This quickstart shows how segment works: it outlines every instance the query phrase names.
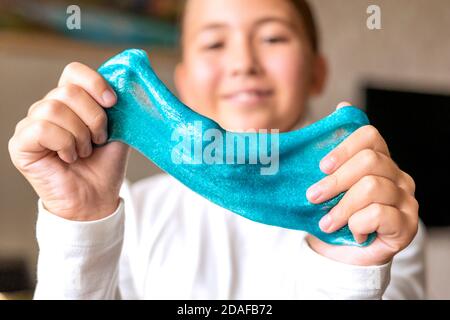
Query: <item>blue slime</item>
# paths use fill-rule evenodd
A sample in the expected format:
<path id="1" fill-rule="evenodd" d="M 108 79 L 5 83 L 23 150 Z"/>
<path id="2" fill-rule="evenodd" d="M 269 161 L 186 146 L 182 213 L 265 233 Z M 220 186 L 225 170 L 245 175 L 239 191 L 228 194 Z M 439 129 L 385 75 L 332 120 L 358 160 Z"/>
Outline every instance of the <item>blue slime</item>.
<path id="1" fill-rule="evenodd" d="M 306 189 L 326 175 L 318 168 L 320 160 L 358 128 L 369 123 L 364 112 L 354 107 L 345 107 L 310 125 L 295 131 L 278 133 L 244 132 L 239 133 L 226 131 L 215 122 L 197 113 L 179 101 L 160 80 L 152 69 L 146 53 L 141 50 L 131 49 L 123 52 L 104 63 L 99 69 L 100 74 L 107 80 L 118 96 L 117 105 L 107 109 L 109 141 L 120 141 L 136 149 L 166 172 L 203 197 L 218 205 L 253 221 L 279 227 L 305 231 L 330 244 L 343 245 L 366 246 L 376 238 L 373 232 L 363 244 L 357 244 L 347 226 L 329 234 L 322 232 L 317 222 L 342 199 L 343 193 L 321 204 L 311 204 L 306 197 Z M 194 158 L 202 155 L 197 152 L 191 153 L 181 152 L 180 141 L 189 136 L 193 145 L 204 152 L 215 141 L 215 152 L 211 152 L 217 161 L 222 155 L 225 160 L 208 163 Z M 267 155 L 278 155 L 277 173 L 267 174 L 268 164 L 261 161 L 250 163 L 252 151 L 256 155 L 263 147 L 267 149 Z M 254 138 L 256 145 L 247 143 L 248 153 L 244 152 L 246 157 L 238 159 L 239 152 L 245 147 L 237 142 L 232 145 L 220 144 L 220 136 L 225 141 Z M 215 139 L 205 139 L 204 132 L 214 132 Z"/>

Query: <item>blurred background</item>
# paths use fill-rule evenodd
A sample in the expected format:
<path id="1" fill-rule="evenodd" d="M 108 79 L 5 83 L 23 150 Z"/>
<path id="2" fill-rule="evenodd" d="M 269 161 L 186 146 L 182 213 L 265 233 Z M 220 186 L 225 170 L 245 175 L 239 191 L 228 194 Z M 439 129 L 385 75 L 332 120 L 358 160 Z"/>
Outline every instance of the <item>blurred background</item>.
<path id="1" fill-rule="evenodd" d="M 446 0 L 311 0 L 320 29 L 323 50 L 328 59 L 330 75 L 324 95 L 312 101 L 311 108 L 316 119 L 331 113 L 339 101 L 347 100 L 366 110 L 372 123 L 379 129 L 389 144 L 394 160 L 416 179 L 421 218 L 427 226 L 428 239 L 426 252 L 428 297 L 434 299 L 450 299 L 450 210 L 446 204 L 450 173 L 447 167 L 446 149 L 450 146 L 450 3 Z M 68 62 L 78 61 L 96 68 L 105 60 L 126 48 L 137 47 L 147 50 L 155 70 L 168 87 L 175 92 L 172 74 L 179 55 L 177 45 L 177 23 L 180 5 L 179 0 L 69 1 L 14 1 L 0 0 L 0 276 L 0 298 L 30 298 L 33 291 L 38 250 L 35 238 L 35 230 L 37 198 L 31 187 L 14 168 L 8 155 L 7 144 L 18 121 L 25 116 L 30 105 L 56 86 L 60 73 Z M 128 179 L 132 182 L 160 171 L 138 153 L 133 151 L 127 173 Z M 68 30 L 66 23 L 68 5 L 77 4 L 81 9 L 81 30 Z M 380 5 L 382 30 L 369 30 L 366 25 L 368 5 Z"/>

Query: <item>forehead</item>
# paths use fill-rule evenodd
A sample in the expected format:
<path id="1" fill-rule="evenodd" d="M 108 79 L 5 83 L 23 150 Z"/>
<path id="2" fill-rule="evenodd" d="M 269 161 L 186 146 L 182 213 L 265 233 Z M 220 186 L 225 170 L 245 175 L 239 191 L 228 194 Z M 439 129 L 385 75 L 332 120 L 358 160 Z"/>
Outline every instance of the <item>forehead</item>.
<path id="1" fill-rule="evenodd" d="M 269 21 L 284 21 L 294 25 L 299 24 L 299 18 L 295 8 L 289 0 L 188 0 L 186 6 L 183 24 L 183 29 L 186 36 L 189 36 L 198 32 L 207 25 L 222 25 L 226 27 L 250 27 L 254 24 L 262 19 L 266 19 Z M 274 20 L 269 18 L 275 18 Z"/>

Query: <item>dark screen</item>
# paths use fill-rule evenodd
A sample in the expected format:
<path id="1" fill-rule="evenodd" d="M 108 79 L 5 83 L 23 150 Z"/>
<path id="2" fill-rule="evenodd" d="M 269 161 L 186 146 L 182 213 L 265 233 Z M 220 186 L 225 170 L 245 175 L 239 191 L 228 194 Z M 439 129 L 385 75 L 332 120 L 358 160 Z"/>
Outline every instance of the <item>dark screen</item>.
<path id="1" fill-rule="evenodd" d="M 366 111 L 371 122 L 380 132 L 388 144 L 392 157 L 402 170 L 410 174 L 416 182 L 416 198 L 420 205 L 419 214 L 424 223 L 429 226 L 439 226 L 450 225 L 450 159 L 449 155 L 450 141 L 450 95 L 444 95 L 366 88 L 365 92 L 366 102 Z"/>

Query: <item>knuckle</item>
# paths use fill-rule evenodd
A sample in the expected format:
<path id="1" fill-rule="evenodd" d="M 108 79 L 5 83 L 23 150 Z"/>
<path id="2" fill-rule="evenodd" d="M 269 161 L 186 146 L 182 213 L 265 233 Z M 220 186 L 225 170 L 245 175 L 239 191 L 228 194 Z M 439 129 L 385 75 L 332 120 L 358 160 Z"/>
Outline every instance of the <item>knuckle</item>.
<path id="1" fill-rule="evenodd" d="M 409 198 L 410 205 L 414 214 L 418 214 L 419 208 L 419 203 L 415 197 L 411 196 Z"/>
<path id="2" fill-rule="evenodd" d="M 59 88 L 58 89 L 59 93 L 62 97 L 72 99 L 80 95 L 82 90 L 80 87 L 74 84 L 69 83 L 65 85 L 64 85 Z"/>
<path id="3" fill-rule="evenodd" d="M 14 136 L 15 135 L 23 128 L 26 123 L 28 119 L 26 118 L 25 118 L 21 120 L 16 124 L 14 132 Z"/>
<path id="4" fill-rule="evenodd" d="M 12 136 L 8 141 L 8 150 L 11 156 L 12 155 L 14 154 L 15 147 L 15 143 L 16 141 L 15 136 Z"/>
<path id="5" fill-rule="evenodd" d="M 27 112 L 27 116 L 30 116 L 36 109 L 44 100 L 38 100 L 29 107 Z"/>
<path id="6" fill-rule="evenodd" d="M 364 176 L 361 180 L 361 182 L 365 191 L 369 194 L 373 192 L 376 192 L 381 186 L 381 182 L 374 176 Z"/>
<path id="7" fill-rule="evenodd" d="M 77 132 L 76 137 L 78 139 L 85 143 L 88 143 L 90 140 L 90 135 L 89 130 L 85 127 L 84 127 Z"/>
<path id="8" fill-rule="evenodd" d="M 20 170 L 22 166 L 19 160 L 18 159 L 18 151 L 17 153 L 18 147 L 18 139 L 14 136 L 10 138 L 8 142 L 8 150 L 10 157 L 11 160 L 14 166 L 15 167 Z"/>
<path id="9" fill-rule="evenodd" d="M 380 134 L 378 130 L 378 129 L 371 125 L 368 125 L 364 127 L 364 134 L 366 137 L 366 139 L 373 141 L 380 138 L 381 135 Z"/>
<path id="10" fill-rule="evenodd" d="M 377 152 L 371 149 L 365 149 L 361 151 L 361 154 L 362 160 L 366 167 L 370 168 L 374 166 L 375 166 L 379 159 L 378 156 Z"/>
<path id="11" fill-rule="evenodd" d="M 99 111 L 93 116 L 89 126 L 94 130 L 97 130 L 103 128 L 107 120 L 107 117 L 104 111 Z"/>
<path id="12" fill-rule="evenodd" d="M 46 131 L 48 127 L 47 123 L 43 120 L 36 120 L 30 127 L 32 128 L 30 128 L 34 136 L 35 135 L 37 137 L 42 136 Z"/>
<path id="13" fill-rule="evenodd" d="M 64 147 L 63 148 L 64 150 L 71 151 L 75 149 L 75 146 L 76 144 L 74 136 L 70 135 L 66 135 L 63 143 Z"/>
<path id="14" fill-rule="evenodd" d="M 372 218 L 378 221 L 380 220 L 384 212 L 384 208 L 381 204 L 377 203 L 375 203 L 371 205 L 371 212 Z"/>
<path id="15" fill-rule="evenodd" d="M 61 150 L 71 151 L 75 149 L 76 144 L 75 137 L 67 131 L 64 132 L 64 133 L 58 136 L 57 141 L 60 151 Z"/>
<path id="16" fill-rule="evenodd" d="M 62 105 L 59 101 L 51 99 L 47 100 L 38 107 L 36 108 L 35 113 L 39 115 L 41 115 L 46 118 L 53 118 L 61 116 L 62 110 Z"/>
<path id="17" fill-rule="evenodd" d="M 101 94 L 107 87 L 104 79 L 98 74 L 95 75 L 97 76 L 92 77 L 91 81 L 90 82 L 91 87 Z"/>
<path id="18" fill-rule="evenodd" d="M 86 127 L 77 129 L 74 135 L 74 137 L 78 143 L 83 145 L 89 143 L 91 138 L 90 135 L 89 130 Z"/>
<path id="19" fill-rule="evenodd" d="M 415 191 L 416 187 L 416 185 L 415 181 L 412 177 L 412 176 L 407 173 L 403 171 L 402 170 L 403 175 L 405 178 L 407 185 L 409 185 L 412 191 Z"/>
<path id="20" fill-rule="evenodd" d="M 75 62 L 70 62 L 70 63 L 66 65 L 63 71 L 63 73 L 68 74 L 75 72 L 79 69 L 82 64 L 79 62 L 73 61 Z"/>

